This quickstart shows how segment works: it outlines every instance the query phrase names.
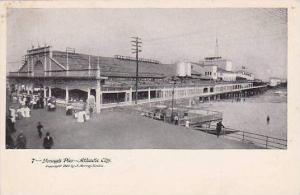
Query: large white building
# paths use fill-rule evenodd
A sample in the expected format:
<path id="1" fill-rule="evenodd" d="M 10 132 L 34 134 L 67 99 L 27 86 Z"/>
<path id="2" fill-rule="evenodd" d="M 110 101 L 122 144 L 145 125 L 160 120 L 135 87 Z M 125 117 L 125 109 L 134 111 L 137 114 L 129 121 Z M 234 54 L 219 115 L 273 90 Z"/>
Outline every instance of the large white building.
<path id="1" fill-rule="evenodd" d="M 230 60 L 222 59 L 222 57 L 206 57 L 206 58 L 198 63 L 193 63 L 192 65 L 192 69 L 193 73 L 200 76 L 204 79 L 218 80 L 227 81 L 235 81 L 236 79 L 236 75 L 232 70 L 232 63 Z"/>
<path id="2" fill-rule="evenodd" d="M 255 78 L 253 74 L 245 70 L 233 71 L 232 63 L 230 60 L 224 59 L 221 57 L 206 57 L 206 58 L 198 63 L 191 63 L 192 74 L 200 76 L 203 79 L 217 80 L 226 81 L 230 81 L 243 80 L 254 81 Z"/>

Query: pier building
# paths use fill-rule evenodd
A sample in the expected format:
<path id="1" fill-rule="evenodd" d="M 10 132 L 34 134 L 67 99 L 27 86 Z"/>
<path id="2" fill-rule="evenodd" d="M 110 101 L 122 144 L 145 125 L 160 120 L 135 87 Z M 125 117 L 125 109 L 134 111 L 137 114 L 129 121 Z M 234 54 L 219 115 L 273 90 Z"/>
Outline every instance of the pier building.
<path id="1" fill-rule="evenodd" d="M 104 108 L 126 105 L 131 105 L 135 103 L 135 95 L 136 63 L 135 59 L 129 57 L 117 55 L 113 57 L 105 57 L 76 53 L 74 49 L 69 48 L 64 51 L 59 51 L 53 50 L 49 45 L 44 47 L 34 48 L 27 51 L 23 65 L 17 71 L 9 73 L 8 77 L 9 87 L 13 89 L 18 93 L 25 93 L 31 94 L 38 90 L 43 93 L 43 97 L 56 97 L 58 104 L 65 105 L 74 103 L 79 104 L 83 104 L 91 97 L 95 98 L 96 110 L 98 113 Z M 190 100 L 194 98 L 202 100 L 205 99 L 219 99 L 225 96 L 241 96 L 246 93 L 266 87 L 266 85 L 256 85 L 250 81 L 232 82 L 234 81 L 210 81 L 193 74 L 189 77 L 180 77 L 176 76 L 176 64 L 163 64 L 158 61 L 149 59 L 139 59 L 139 68 L 137 104 L 152 102 L 167 101 L 173 99 L 189 98 Z"/>

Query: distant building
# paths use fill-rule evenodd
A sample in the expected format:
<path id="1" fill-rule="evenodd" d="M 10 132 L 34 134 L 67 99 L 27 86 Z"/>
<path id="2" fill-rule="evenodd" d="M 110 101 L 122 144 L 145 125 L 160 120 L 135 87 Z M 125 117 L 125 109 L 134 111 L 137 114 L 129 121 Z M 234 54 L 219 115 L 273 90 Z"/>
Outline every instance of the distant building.
<path id="1" fill-rule="evenodd" d="M 191 66 L 192 66 L 190 62 L 178 62 L 176 65 L 176 76 L 181 77 L 191 77 L 192 72 L 191 71 Z"/>
<path id="2" fill-rule="evenodd" d="M 217 65 L 207 65 L 196 63 L 192 63 L 192 74 L 200 76 L 200 78 L 207 80 L 216 80 L 218 79 L 217 75 L 217 71 L 218 67 Z"/>
<path id="3" fill-rule="evenodd" d="M 193 63 L 192 69 L 194 74 L 199 75 L 200 75 L 202 79 L 218 80 L 227 81 L 235 81 L 236 79 L 236 75 L 237 74 L 232 71 L 232 63 L 230 60 L 224 59 L 221 57 L 206 57 L 206 58 L 198 63 Z"/>
<path id="4" fill-rule="evenodd" d="M 218 67 L 223 69 L 227 71 L 232 71 L 232 62 L 230 60 L 224 59 L 221 57 L 207 57 L 202 61 L 200 61 L 200 64 L 209 65 L 217 65 Z"/>
<path id="5" fill-rule="evenodd" d="M 254 81 L 255 78 L 253 73 L 248 72 L 244 70 L 238 70 L 240 71 L 236 71 L 236 76 L 237 80 L 245 80 Z"/>
<path id="6" fill-rule="evenodd" d="M 273 87 L 280 85 L 282 82 L 283 81 L 279 78 L 274 77 L 270 78 L 270 79 L 269 83 L 270 81 L 270 86 Z"/>
<path id="7" fill-rule="evenodd" d="M 218 80 L 225 81 L 236 81 L 237 74 L 235 72 L 224 70 L 223 68 L 219 68 L 218 66 L 217 72 L 217 76 Z"/>

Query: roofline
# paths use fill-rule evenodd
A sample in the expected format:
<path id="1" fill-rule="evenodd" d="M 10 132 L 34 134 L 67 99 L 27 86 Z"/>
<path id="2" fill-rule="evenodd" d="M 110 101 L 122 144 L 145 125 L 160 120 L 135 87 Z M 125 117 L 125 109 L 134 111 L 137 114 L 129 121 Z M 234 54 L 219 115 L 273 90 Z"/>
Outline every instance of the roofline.
<path id="1" fill-rule="evenodd" d="M 7 75 L 7 78 L 35 78 L 39 79 L 40 78 L 44 79 L 49 78 L 62 78 L 67 79 L 82 78 L 93 79 L 97 79 L 97 77 L 95 76 L 23 76 Z M 133 76 L 122 76 L 113 75 L 109 76 L 100 76 L 100 79 L 108 79 L 109 77 L 114 78 L 146 78 L 163 79 L 167 77 L 165 76 L 156 77 L 154 76 L 137 76 L 139 77 Z"/>
<path id="2" fill-rule="evenodd" d="M 30 76 L 16 76 L 8 75 L 7 78 L 21 78 L 38 79 L 46 79 L 50 78 L 65 79 L 84 79 L 88 80 L 95 79 L 95 80 L 108 79 L 108 77 L 104 77 L 102 76 L 99 78 L 95 77 L 97 76 L 90 77 L 92 76 L 32 76 L 34 77 Z"/>

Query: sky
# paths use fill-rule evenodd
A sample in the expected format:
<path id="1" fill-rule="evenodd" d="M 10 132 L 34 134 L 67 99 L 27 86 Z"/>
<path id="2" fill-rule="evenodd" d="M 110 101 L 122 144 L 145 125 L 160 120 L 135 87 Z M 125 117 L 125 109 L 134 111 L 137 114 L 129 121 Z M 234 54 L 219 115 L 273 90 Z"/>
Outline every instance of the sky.
<path id="1" fill-rule="evenodd" d="M 116 55 L 135 56 L 131 52 L 131 37 L 136 36 L 140 37 L 142 41 L 142 50 L 140 57 L 159 60 L 163 63 L 175 63 L 181 61 L 187 61 L 198 62 L 206 57 L 215 55 L 216 37 L 218 41 L 219 55 L 232 61 L 234 70 L 239 70 L 243 65 L 258 78 L 266 80 L 270 77 L 287 78 L 287 10 L 275 8 L 266 9 L 250 8 L 190 8 L 178 9 L 174 8 L 152 9 L 145 8 L 133 9 L 56 9 L 9 9 L 7 21 L 7 71 L 15 71 L 22 65 L 21 61 L 27 50 L 34 46 L 51 45 L 52 49 L 65 51 L 66 47 L 75 48 L 76 52 L 109 57 Z"/>

